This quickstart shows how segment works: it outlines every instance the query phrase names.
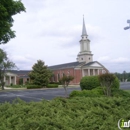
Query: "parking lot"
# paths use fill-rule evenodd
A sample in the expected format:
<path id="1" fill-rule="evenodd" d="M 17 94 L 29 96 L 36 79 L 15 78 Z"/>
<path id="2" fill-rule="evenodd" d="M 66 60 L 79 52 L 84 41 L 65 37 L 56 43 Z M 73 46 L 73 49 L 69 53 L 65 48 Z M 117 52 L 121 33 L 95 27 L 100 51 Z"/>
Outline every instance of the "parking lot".
<path id="1" fill-rule="evenodd" d="M 19 98 L 27 102 L 34 101 L 41 101 L 43 99 L 50 100 L 56 97 L 64 97 L 65 95 L 65 90 L 62 88 L 57 88 L 55 89 L 47 89 L 31 90 L 12 90 L 4 91 L 0 91 L 0 103 L 8 102 L 12 102 L 14 99 Z M 129 90 L 130 88 L 130 82 L 123 82 L 125 83 L 120 83 L 120 89 Z M 70 93 L 74 90 L 80 90 L 80 87 L 75 87 L 73 88 L 68 88 L 68 94 Z"/>
<path id="2" fill-rule="evenodd" d="M 1 90 L 0 95 L 0 103 L 8 102 L 12 102 L 14 99 L 19 98 L 27 102 L 34 101 L 41 101 L 43 99 L 50 100 L 56 97 L 64 97 L 65 95 L 65 90 L 63 88 L 60 88 L 56 89 L 47 89 L 31 90 L 17 90 L 13 91 L 13 89 L 11 92 L 11 90 L 4 92 L 4 91 L 2 92 Z M 80 90 L 79 86 L 78 88 L 70 88 L 68 89 L 68 93 L 69 93 L 74 90 Z"/>

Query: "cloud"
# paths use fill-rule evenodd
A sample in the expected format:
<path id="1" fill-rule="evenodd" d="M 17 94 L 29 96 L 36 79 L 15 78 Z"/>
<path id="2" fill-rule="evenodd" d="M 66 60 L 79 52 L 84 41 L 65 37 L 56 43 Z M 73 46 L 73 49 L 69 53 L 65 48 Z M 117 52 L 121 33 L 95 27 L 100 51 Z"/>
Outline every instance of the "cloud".
<path id="1" fill-rule="evenodd" d="M 119 58 L 112 59 L 111 62 L 120 63 L 126 63 L 130 62 L 130 59 L 129 58 L 121 57 L 117 57 Z"/>
<path id="2" fill-rule="evenodd" d="M 97 59 L 97 60 L 101 62 L 109 62 L 111 58 L 108 56 L 104 56 Z"/>

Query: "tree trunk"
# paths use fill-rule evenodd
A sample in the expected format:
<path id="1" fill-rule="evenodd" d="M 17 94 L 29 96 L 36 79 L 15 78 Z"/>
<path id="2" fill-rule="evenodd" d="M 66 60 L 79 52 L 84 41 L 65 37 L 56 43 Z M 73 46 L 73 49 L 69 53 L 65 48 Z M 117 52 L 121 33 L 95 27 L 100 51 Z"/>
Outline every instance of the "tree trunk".
<path id="1" fill-rule="evenodd" d="M 65 96 L 68 97 L 67 86 L 64 85 L 65 92 Z"/>
<path id="2" fill-rule="evenodd" d="M 4 83 L 2 79 L 1 82 L 1 86 L 3 91 L 4 90 L 5 82 Z"/>

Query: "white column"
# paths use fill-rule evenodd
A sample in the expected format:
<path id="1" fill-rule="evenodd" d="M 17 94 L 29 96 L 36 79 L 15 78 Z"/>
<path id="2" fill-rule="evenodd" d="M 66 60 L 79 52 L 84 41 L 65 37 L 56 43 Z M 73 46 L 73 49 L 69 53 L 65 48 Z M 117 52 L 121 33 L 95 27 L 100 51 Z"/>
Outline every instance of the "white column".
<path id="1" fill-rule="evenodd" d="M 95 75 L 95 69 L 93 69 L 93 75 Z"/>
<path id="2" fill-rule="evenodd" d="M 99 76 L 99 70 L 98 68 L 97 73 Z"/>
<path id="3" fill-rule="evenodd" d="M 14 85 L 16 85 L 16 76 L 14 76 Z"/>
<path id="4" fill-rule="evenodd" d="M 8 85 L 12 84 L 11 83 L 11 76 L 9 76 L 9 84 Z"/>
<path id="5" fill-rule="evenodd" d="M 88 69 L 88 76 L 90 76 L 90 69 Z"/>

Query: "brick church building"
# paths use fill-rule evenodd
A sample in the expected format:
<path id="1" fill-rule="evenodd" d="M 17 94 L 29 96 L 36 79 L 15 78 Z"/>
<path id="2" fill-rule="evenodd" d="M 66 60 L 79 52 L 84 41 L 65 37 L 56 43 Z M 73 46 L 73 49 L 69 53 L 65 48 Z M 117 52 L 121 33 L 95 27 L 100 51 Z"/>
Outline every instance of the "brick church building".
<path id="1" fill-rule="evenodd" d="M 53 71 L 54 76 L 53 76 L 51 80 L 54 82 L 58 82 L 60 78 L 61 78 L 65 75 L 69 75 L 74 76 L 74 80 L 69 84 L 79 84 L 82 77 L 87 76 L 95 75 L 99 75 L 101 73 L 105 73 L 109 71 L 102 65 L 102 64 L 97 61 L 93 61 L 93 55 L 90 49 L 90 39 L 89 41 L 85 25 L 84 19 L 83 17 L 83 22 L 82 33 L 80 43 L 80 51 L 77 56 L 77 61 L 69 63 L 62 64 L 58 65 L 50 66 L 48 68 Z M 25 71 L 19 70 L 21 71 L 13 71 L 11 72 L 18 75 L 17 82 L 19 78 L 23 78 L 23 81 L 24 83 L 29 80 L 28 73 L 31 71 Z"/>

